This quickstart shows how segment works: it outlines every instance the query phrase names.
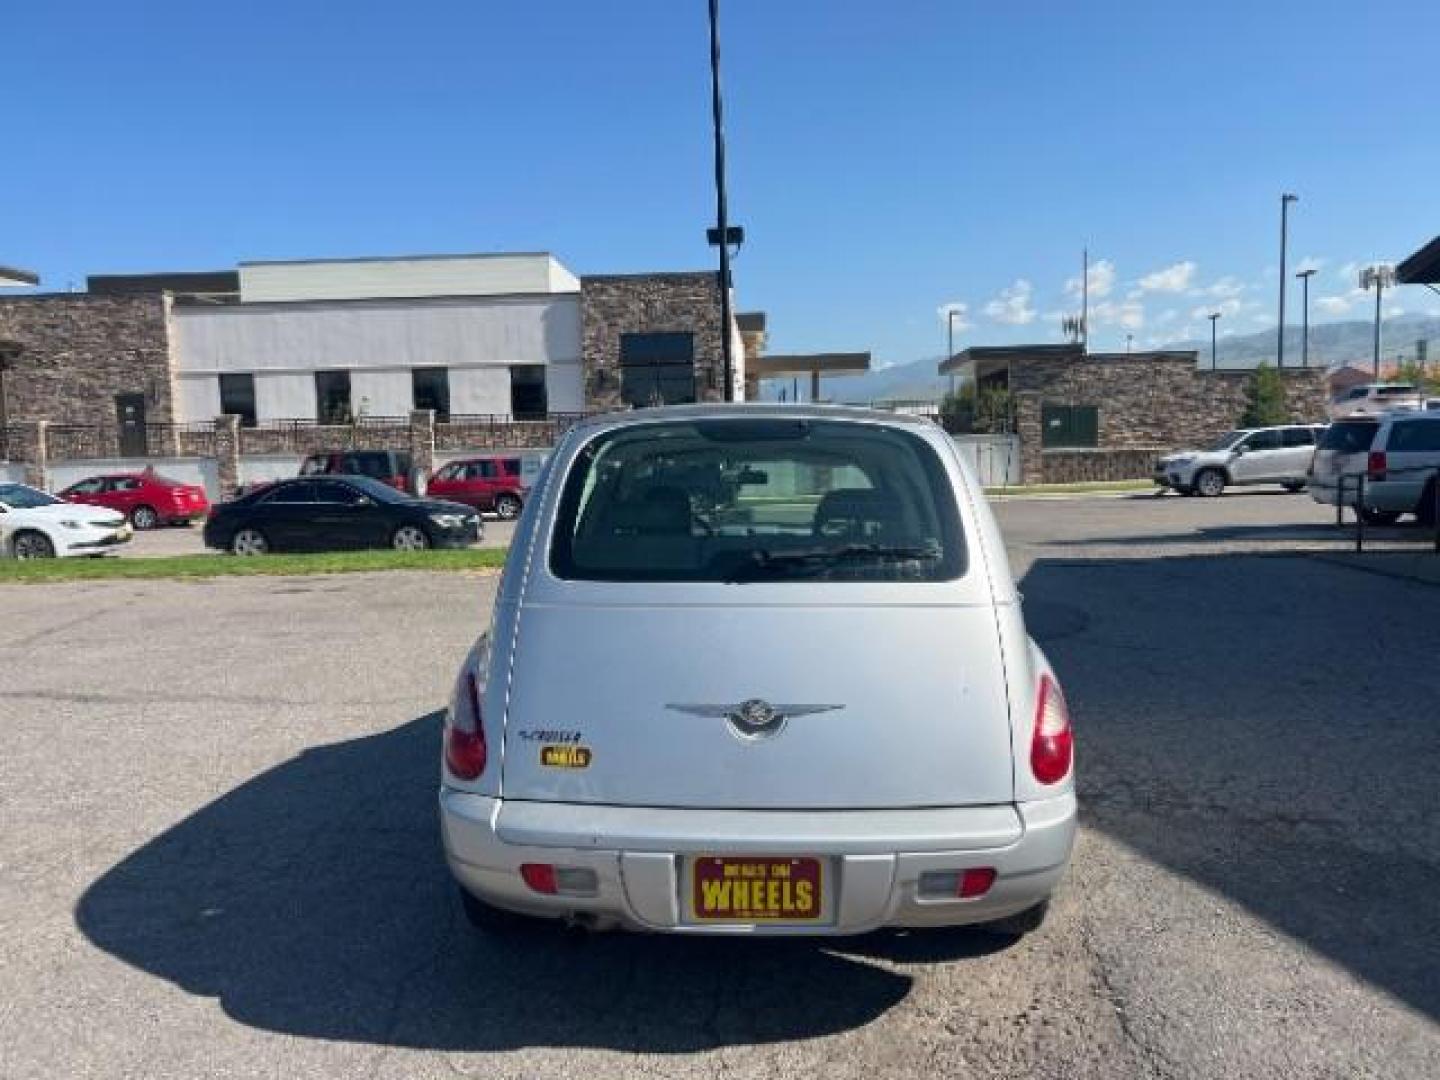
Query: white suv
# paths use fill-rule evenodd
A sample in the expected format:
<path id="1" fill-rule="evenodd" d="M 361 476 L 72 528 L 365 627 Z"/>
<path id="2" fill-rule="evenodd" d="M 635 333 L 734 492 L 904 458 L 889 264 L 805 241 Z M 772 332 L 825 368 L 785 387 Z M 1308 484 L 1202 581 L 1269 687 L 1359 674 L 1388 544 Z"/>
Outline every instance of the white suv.
<path id="1" fill-rule="evenodd" d="M 1331 419 L 1336 420 L 1378 415 L 1392 409 L 1422 409 L 1426 407 L 1424 395 L 1415 385 L 1407 383 L 1374 383 L 1354 387 L 1332 400 L 1329 409 Z"/>
<path id="2" fill-rule="evenodd" d="M 468 918 L 483 928 L 503 927 L 517 915 L 683 934 L 849 935 L 879 928 L 1001 923 L 1009 933 L 1035 927 L 1069 860 L 1076 824 L 1071 725 L 1058 681 L 1027 631 L 1003 544 L 979 485 L 942 429 L 925 419 L 830 407 L 714 405 L 645 409 L 590 419 L 567 432 L 535 484 L 513 538 L 489 629 L 462 665 L 445 723 L 440 813 L 445 848 Z"/>
<path id="3" fill-rule="evenodd" d="M 1370 524 L 1390 524 L 1409 512 L 1424 524 L 1435 523 L 1437 475 L 1440 470 L 1440 412 L 1397 411 L 1378 418 L 1357 418 L 1335 423 L 1324 438 L 1315 456 L 1311 492 L 1315 502 L 1356 506 L 1362 475 L 1364 479 L 1364 500 L 1360 513 Z"/>
<path id="4" fill-rule="evenodd" d="M 1185 495 L 1218 496 L 1229 486 L 1277 483 L 1293 493 L 1305 487 L 1317 441 L 1325 429 L 1323 425 L 1286 425 L 1276 427 L 1241 429 L 1229 432 L 1204 450 L 1184 451 L 1159 458 L 1155 464 L 1154 481 L 1163 488 L 1169 488 Z"/>

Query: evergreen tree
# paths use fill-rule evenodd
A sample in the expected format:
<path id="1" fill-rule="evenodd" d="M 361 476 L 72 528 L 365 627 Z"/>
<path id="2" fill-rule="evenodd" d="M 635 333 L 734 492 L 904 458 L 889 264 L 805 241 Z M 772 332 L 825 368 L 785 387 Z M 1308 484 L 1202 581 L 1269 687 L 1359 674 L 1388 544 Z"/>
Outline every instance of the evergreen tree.
<path id="1" fill-rule="evenodd" d="M 1263 362 L 1252 374 L 1247 381 L 1244 391 L 1246 406 L 1237 425 L 1242 428 L 1271 426 L 1286 423 L 1289 419 L 1284 384 L 1278 370 Z"/>

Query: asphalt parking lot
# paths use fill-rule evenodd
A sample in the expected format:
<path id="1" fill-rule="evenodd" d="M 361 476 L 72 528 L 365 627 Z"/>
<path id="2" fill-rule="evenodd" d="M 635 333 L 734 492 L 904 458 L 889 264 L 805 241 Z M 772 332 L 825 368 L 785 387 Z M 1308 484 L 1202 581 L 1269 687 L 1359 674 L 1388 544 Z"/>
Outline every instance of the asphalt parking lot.
<path id="1" fill-rule="evenodd" d="M 6 586 L 0 589 L 0 811 L 0 1077 L 548 1076 L 1415 1077 L 1440 1075 L 1440 738 L 1435 647 L 1440 589 L 1315 559 L 1328 517 L 1304 496 L 1240 495 L 1214 501 L 1145 498 L 1006 502 L 998 508 L 1032 628 L 1061 674 L 1077 723 L 1084 828 L 1069 878 L 1043 931 L 1010 946 L 971 931 L 780 943 L 633 937 L 479 939 L 464 925 L 440 859 L 434 814 L 439 714 L 458 660 L 489 613 L 494 577 L 426 573 Z"/>

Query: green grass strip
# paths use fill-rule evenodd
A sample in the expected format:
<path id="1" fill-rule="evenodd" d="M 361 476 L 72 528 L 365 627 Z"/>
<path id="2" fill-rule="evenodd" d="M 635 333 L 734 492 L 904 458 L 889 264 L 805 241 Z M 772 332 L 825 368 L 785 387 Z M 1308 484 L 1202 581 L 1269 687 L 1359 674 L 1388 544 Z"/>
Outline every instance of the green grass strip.
<path id="1" fill-rule="evenodd" d="M 73 558 L 18 561 L 0 558 L 0 583 L 112 579 L 171 579 L 240 576 L 310 575 L 399 570 L 443 571 L 468 571 L 501 568 L 506 555 L 506 549 L 466 549 L 401 552 L 383 550 L 302 554 L 276 554 L 243 558 L 224 554 L 143 558 L 139 557 Z"/>

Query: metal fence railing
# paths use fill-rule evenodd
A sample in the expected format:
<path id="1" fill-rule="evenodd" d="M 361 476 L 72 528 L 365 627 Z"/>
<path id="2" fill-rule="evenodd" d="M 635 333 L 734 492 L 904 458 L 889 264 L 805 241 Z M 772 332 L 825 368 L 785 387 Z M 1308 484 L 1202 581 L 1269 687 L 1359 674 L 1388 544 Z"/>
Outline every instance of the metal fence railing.
<path id="1" fill-rule="evenodd" d="M 191 423 L 148 422 L 134 425 L 86 425 L 50 424 L 45 427 L 45 451 L 47 458 L 54 461 L 133 457 L 208 456 L 214 453 L 214 425 L 207 422 Z"/>
<path id="2" fill-rule="evenodd" d="M 1342 526 L 1345 506 L 1352 507 L 1356 516 L 1353 540 L 1355 553 L 1364 552 L 1367 527 L 1378 527 L 1378 523 L 1367 522 L 1367 511 L 1373 511 L 1366 501 L 1366 493 L 1371 485 L 1397 475 L 1417 474 L 1429 483 L 1422 485 L 1420 498 L 1432 500 L 1429 510 L 1430 526 L 1433 531 L 1433 550 L 1440 554 L 1440 466 L 1427 465 L 1386 469 L 1383 473 L 1373 474 L 1367 471 L 1340 475 L 1337 479 L 1336 508 L 1336 525 Z M 1346 489 L 1354 490 L 1354 500 L 1347 503 Z M 1423 516 L 1425 509 L 1417 505 L 1414 511 Z"/>

